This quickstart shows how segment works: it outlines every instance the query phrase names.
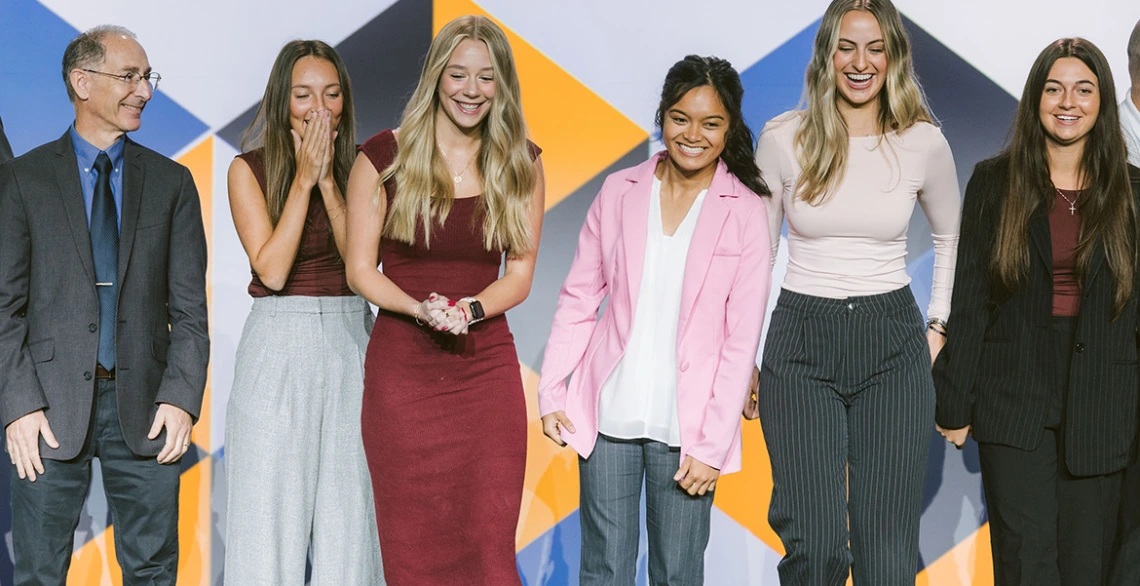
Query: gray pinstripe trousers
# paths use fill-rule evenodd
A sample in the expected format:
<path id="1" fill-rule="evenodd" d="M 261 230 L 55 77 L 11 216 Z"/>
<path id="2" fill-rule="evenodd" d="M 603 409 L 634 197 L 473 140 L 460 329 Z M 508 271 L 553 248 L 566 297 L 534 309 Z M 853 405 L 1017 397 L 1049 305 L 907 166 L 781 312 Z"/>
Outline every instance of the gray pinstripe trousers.
<path id="1" fill-rule="evenodd" d="M 704 552 L 709 540 L 712 491 L 701 497 L 691 497 L 672 479 L 679 467 L 679 448 L 671 448 L 664 443 L 645 439 L 623 440 L 599 434 L 595 448 L 588 459 L 579 458 L 580 480 L 580 516 L 582 536 L 580 586 L 634 586 L 636 576 L 640 527 L 640 497 L 644 478 L 646 502 L 646 522 L 649 552 L 648 572 L 649 586 L 701 586 L 704 582 Z"/>
<path id="2" fill-rule="evenodd" d="M 770 323 L 761 372 L 760 416 L 771 461 L 774 485 L 768 520 L 787 550 L 778 568 L 782 585 L 842 586 L 851 570 L 855 586 L 914 585 L 917 566 L 921 509 L 931 430 L 934 424 L 935 398 L 923 320 L 908 287 L 884 294 L 844 299 L 825 299 L 782 290 Z"/>

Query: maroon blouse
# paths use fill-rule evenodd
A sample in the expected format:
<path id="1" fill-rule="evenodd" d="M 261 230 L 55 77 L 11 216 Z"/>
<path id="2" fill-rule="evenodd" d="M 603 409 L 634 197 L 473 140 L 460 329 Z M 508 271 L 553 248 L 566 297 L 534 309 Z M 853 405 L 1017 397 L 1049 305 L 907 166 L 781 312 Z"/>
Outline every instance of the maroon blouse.
<path id="1" fill-rule="evenodd" d="M 284 287 L 279 291 L 273 291 L 263 284 L 256 273 L 251 269 L 252 279 L 247 291 L 253 298 L 278 295 L 287 296 L 354 296 L 347 283 L 344 263 L 340 256 L 331 232 L 329 218 L 319 188 L 313 188 L 299 247 L 290 273 Z M 262 148 L 237 155 L 248 164 L 263 192 L 268 193 L 265 171 L 262 159 Z"/>
<path id="2" fill-rule="evenodd" d="M 1076 256 L 1080 223 L 1079 205 L 1072 206 L 1076 211 L 1070 211 L 1071 201 L 1079 204 L 1080 191 L 1060 190 L 1055 197 L 1055 202 L 1049 217 L 1053 267 L 1053 302 L 1052 315 L 1070 317 L 1079 315 L 1081 296 L 1081 288 L 1076 275 Z"/>

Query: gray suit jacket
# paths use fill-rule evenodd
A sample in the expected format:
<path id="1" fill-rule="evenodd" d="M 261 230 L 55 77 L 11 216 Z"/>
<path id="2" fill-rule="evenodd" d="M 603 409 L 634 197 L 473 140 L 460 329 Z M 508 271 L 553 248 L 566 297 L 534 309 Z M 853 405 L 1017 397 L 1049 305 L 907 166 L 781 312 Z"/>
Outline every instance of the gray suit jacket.
<path id="1" fill-rule="evenodd" d="M 40 441 L 41 454 L 50 459 L 71 459 L 79 453 L 86 437 L 93 407 L 99 316 L 92 252 L 76 158 L 69 132 L 58 140 L 41 146 L 0 167 L 0 329 L 0 424 L 6 426 L 21 416 L 43 408 L 61 448 L 53 450 Z M 174 404 L 198 418 L 206 380 L 209 346 L 205 279 L 207 251 L 198 192 L 188 169 L 128 139 L 125 148 L 119 260 L 119 292 L 116 339 L 117 396 L 119 417 L 126 443 L 138 456 L 155 456 L 166 438 L 146 439 L 159 403 Z"/>
<path id="2" fill-rule="evenodd" d="M 0 121 L 0 164 L 13 158 L 13 153 L 3 129 L 3 123 L 1 118 Z"/>

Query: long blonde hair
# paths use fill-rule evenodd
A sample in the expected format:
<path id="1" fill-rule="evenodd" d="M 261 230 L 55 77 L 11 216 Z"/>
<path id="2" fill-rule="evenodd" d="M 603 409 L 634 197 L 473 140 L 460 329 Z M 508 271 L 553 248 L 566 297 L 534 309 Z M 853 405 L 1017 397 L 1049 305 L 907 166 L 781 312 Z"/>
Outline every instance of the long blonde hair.
<path id="1" fill-rule="evenodd" d="M 296 167 L 294 142 L 290 132 L 290 99 L 293 69 L 298 61 L 305 57 L 316 57 L 330 62 L 337 70 L 341 91 L 343 107 L 334 144 L 334 155 L 332 163 L 333 178 L 341 193 L 346 192 L 348 178 L 356 156 L 354 112 L 351 85 L 347 70 L 335 49 L 320 40 L 295 40 L 286 44 L 279 53 L 272 68 L 264 95 L 253 120 L 242 136 L 242 149 L 247 151 L 259 146 L 263 148 L 262 158 L 267 184 L 266 202 L 272 224 L 276 226 L 284 207 L 294 178 Z"/>
<path id="2" fill-rule="evenodd" d="M 914 72 L 909 39 L 897 10 L 889 0 L 833 0 L 826 11 L 815 39 L 812 57 L 805 74 L 805 112 L 794 139 L 801 170 L 796 187 L 798 197 L 812 205 L 821 204 L 845 171 L 849 144 L 848 128 L 838 106 L 837 79 L 833 59 L 839 43 L 841 19 L 852 10 L 865 10 L 875 17 L 882 31 L 887 60 L 885 83 L 879 94 L 879 135 L 905 130 L 919 122 L 933 122 L 926 100 Z"/>
<path id="3" fill-rule="evenodd" d="M 446 24 L 431 44 L 416 89 L 404 111 L 397 139 L 398 151 L 393 163 L 381 173 L 380 184 L 394 178 L 398 187 L 389 207 L 383 230 L 385 237 L 415 245 L 418 227 L 422 226 L 425 244 L 429 244 L 432 226 L 445 222 L 454 200 L 453 182 L 436 143 L 436 113 L 439 106 L 438 85 L 452 53 L 461 42 L 468 39 L 484 42 L 488 47 L 495 83 L 495 94 L 486 118 L 481 125 L 482 142 L 476 158 L 477 168 L 483 179 L 483 194 L 480 200 L 485 250 L 502 250 L 516 256 L 531 250 L 534 245 L 530 227 L 530 213 L 537 174 L 528 148 L 517 73 L 512 53 L 504 32 L 490 20 L 481 16 L 463 16 Z"/>

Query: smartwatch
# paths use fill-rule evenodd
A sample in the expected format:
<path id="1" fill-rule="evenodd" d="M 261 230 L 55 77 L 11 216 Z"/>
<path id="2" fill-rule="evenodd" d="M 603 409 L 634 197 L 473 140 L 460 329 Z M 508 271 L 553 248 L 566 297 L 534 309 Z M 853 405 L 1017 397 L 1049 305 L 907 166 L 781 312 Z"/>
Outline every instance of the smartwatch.
<path id="1" fill-rule="evenodd" d="M 469 324 L 473 324 L 483 320 L 485 316 L 485 313 L 480 302 L 476 299 L 472 297 L 466 297 L 459 300 L 468 303 L 472 316 L 468 323 Z"/>

